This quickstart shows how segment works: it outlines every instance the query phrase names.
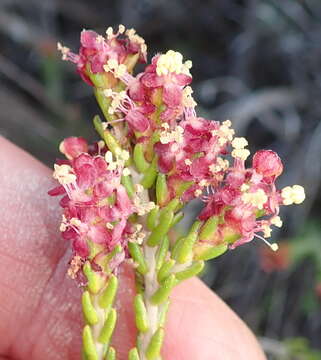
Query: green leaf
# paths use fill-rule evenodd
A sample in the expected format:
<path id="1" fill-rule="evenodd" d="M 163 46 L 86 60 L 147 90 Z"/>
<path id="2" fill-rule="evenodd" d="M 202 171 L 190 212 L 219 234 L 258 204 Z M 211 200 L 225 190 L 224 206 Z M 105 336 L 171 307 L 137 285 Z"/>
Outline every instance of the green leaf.
<path id="1" fill-rule="evenodd" d="M 141 181 L 141 185 L 146 189 L 148 189 L 153 186 L 154 183 L 157 175 L 157 160 L 156 155 L 149 167 L 145 172 L 142 180 Z"/>
<path id="2" fill-rule="evenodd" d="M 169 248 L 169 239 L 167 235 L 165 235 L 161 241 L 161 242 L 159 245 L 156 255 L 156 272 L 158 272 L 162 266 L 167 255 Z"/>
<path id="3" fill-rule="evenodd" d="M 135 191 L 131 175 L 125 176 L 123 175 L 121 178 L 121 182 L 122 184 L 125 188 L 129 197 L 132 198 L 134 196 L 135 192 Z"/>
<path id="4" fill-rule="evenodd" d="M 84 316 L 85 319 L 88 324 L 92 325 L 97 324 L 99 320 L 98 315 L 93 305 L 92 304 L 90 294 L 88 291 L 85 291 L 82 296 L 82 308 Z"/>
<path id="5" fill-rule="evenodd" d="M 192 186 L 195 183 L 192 181 L 183 181 L 176 189 L 176 195 L 180 197 L 187 189 L 188 191 L 188 188 Z"/>
<path id="6" fill-rule="evenodd" d="M 197 275 L 198 274 L 204 269 L 204 261 L 195 261 L 197 262 L 193 262 L 191 266 L 184 270 L 176 273 L 175 274 L 176 279 L 180 281 L 190 278 Z"/>
<path id="7" fill-rule="evenodd" d="M 138 265 L 137 270 L 143 275 L 147 273 L 148 271 L 148 267 L 141 248 L 137 243 L 129 241 L 128 244 L 128 249 L 132 258 Z"/>
<path id="8" fill-rule="evenodd" d="M 179 213 L 175 214 L 172 222 L 171 227 L 173 227 L 178 223 L 184 218 L 184 213 L 182 212 L 177 212 Z"/>
<path id="9" fill-rule="evenodd" d="M 214 245 L 214 246 L 209 245 L 206 247 L 201 247 L 195 248 L 194 255 L 194 259 L 197 260 L 208 260 L 213 259 L 221 255 L 227 251 L 228 247 L 226 244 L 222 244 L 218 245 Z"/>
<path id="10" fill-rule="evenodd" d="M 137 294 L 135 297 L 134 302 L 135 317 L 136 325 L 138 330 L 143 333 L 147 331 L 149 327 L 148 322 L 148 318 L 146 308 L 143 300 L 143 296 L 141 294 Z"/>
<path id="11" fill-rule="evenodd" d="M 148 346 L 146 350 L 146 359 L 149 360 L 156 360 L 160 355 L 161 348 L 163 343 L 164 335 L 164 329 L 160 327 L 155 333 L 152 337 Z"/>
<path id="12" fill-rule="evenodd" d="M 199 239 L 202 240 L 208 240 L 212 238 L 217 229 L 217 224 L 218 226 L 219 219 L 217 216 L 213 216 L 208 219 L 202 227 L 199 235 Z"/>
<path id="13" fill-rule="evenodd" d="M 178 253 L 182 244 L 185 240 L 186 236 L 182 236 L 177 239 L 172 247 L 171 252 L 171 256 L 173 259 L 177 259 Z"/>
<path id="14" fill-rule="evenodd" d="M 116 360 L 116 351 L 113 347 L 109 347 L 108 351 L 107 352 L 107 356 L 106 354 L 105 360 Z"/>
<path id="15" fill-rule="evenodd" d="M 158 272 L 157 277 L 159 283 L 160 283 L 166 278 L 170 275 L 171 270 L 175 264 L 176 263 L 175 260 L 171 259 L 165 261 L 162 266 Z"/>
<path id="16" fill-rule="evenodd" d="M 128 360 L 140 360 L 139 354 L 137 348 L 135 347 L 136 348 L 132 348 L 129 352 Z"/>
<path id="17" fill-rule="evenodd" d="M 107 287 L 105 288 L 98 301 L 99 306 L 104 309 L 107 309 L 111 307 L 114 301 L 117 292 L 118 284 L 118 280 L 116 276 L 115 275 L 111 275 L 108 281 Z"/>
<path id="18" fill-rule="evenodd" d="M 109 312 L 106 320 L 100 334 L 98 338 L 98 340 L 100 343 L 107 344 L 109 343 L 115 327 L 117 318 L 117 314 L 115 309 L 113 307 Z"/>
<path id="19" fill-rule="evenodd" d="M 148 213 L 147 220 L 147 228 L 151 231 L 155 228 L 157 224 L 157 220 L 159 212 L 159 206 L 157 205 Z"/>
<path id="20" fill-rule="evenodd" d="M 201 222 L 199 221 L 195 221 L 191 228 L 190 232 L 189 233 L 184 239 L 180 241 L 179 247 L 175 253 L 175 257 L 174 257 L 177 262 L 181 264 L 185 263 L 193 258 L 193 247 L 198 237 L 198 231 L 201 224 Z"/>
<path id="21" fill-rule="evenodd" d="M 157 305 L 161 304 L 167 300 L 170 293 L 173 288 L 177 283 L 177 281 L 174 274 L 170 274 L 167 279 L 165 279 L 158 289 L 152 296 L 150 300 L 152 304 Z"/>
<path id="22" fill-rule="evenodd" d="M 171 226 L 172 222 L 174 216 L 173 211 L 169 210 L 161 214 L 159 221 L 159 223 L 154 229 L 149 237 L 147 241 L 147 245 L 150 246 L 155 246 L 159 244 L 162 239 L 167 233 Z"/>
<path id="23" fill-rule="evenodd" d="M 83 271 L 88 281 L 87 286 L 89 290 L 92 294 L 97 294 L 101 289 L 103 285 L 104 281 L 102 277 L 94 271 L 92 269 L 89 261 L 86 261 L 83 267 Z"/>
<path id="24" fill-rule="evenodd" d="M 136 293 L 143 294 L 145 289 L 144 288 L 144 277 L 139 272 L 135 272 L 135 283 Z"/>
<path id="25" fill-rule="evenodd" d="M 144 148 L 142 143 L 137 143 L 134 148 L 133 155 L 134 163 L 137 169 L 140 173 L 145 173 L 149 167 L 150 165 L 150 163 L 146 161 L 144 154 Z"/>
<path id="26" fill-rule="evenodd" d="M 159 173 L 157 177 L 156 186 L 156 196 L 157 204 L 161 205 L 165 203 L 168 197 L 168 189 L 167 185 L 166 176 L 165 174 Z"/>
<path id="27" fill-rule="evenodd" d="M 83 330 L 83 337 L 82 335 L 83 341 L 83 350 L 87 360 L 99 360 L 92 334 L 91 329 L 89 325 L 86 325 Z"/>
<path id="28" fill-rule="evenodd" d="M 160 327 L 164 327 L 166 321 L 166 317 L 169 309 L 170 302 L 168 299 L 166 302 L 162 304 L 162 306 L 160 310 L 159 319 L 159 325 Z"/>
<path id="29" fill-rule="evenodd" d="M 169 211 L 170 211 L 170 210 L 174 212 L 178 210 L 177 209 L 181 207 L 182 205 L 182 204 L 178 198 L 175 198 L 171 200 L 162 210 L 162 212 Z"/>
<path id="30" fill-rule="evenodd" d="M 103 133 L 103 138 L 109 150 L 116 156 L 117 153 L 122 150 L 121 147 L 116 139 L 111 133 L 109 130 L 104 130 Z"/>

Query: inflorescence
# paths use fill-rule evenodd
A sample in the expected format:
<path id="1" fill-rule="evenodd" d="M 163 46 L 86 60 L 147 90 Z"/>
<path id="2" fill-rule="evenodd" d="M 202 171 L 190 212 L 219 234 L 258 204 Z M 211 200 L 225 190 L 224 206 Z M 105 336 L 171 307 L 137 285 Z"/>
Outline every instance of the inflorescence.
<path id="1" fill-rule="evenodd" d="M 174 219 L 166 231 L 178 221 L 178 211 L 196 197 L 205 203 L 193 227 L 195 236 L 188 256 L 190 260 L 207 260 L 217 255 L 216 249 L 231 249 L 257 238 L 264 240 L 273 250 L 277 250 L 277 244 L 271 244 L 265 239 L 270 237 L 273 227 L 282 227 L 279 211 L 281 205 L 300 204 L 306 196 L 301 185 L 288 186 L 282 189 L 276 188 L 276 180 L 283 172 L 283 165 L 278 155 L 270 150 L 259 150 L 251 158 L 247 140 L 242 137 L 236 137 L 230 121 L 218 122 L 199 117 L 195 112 L 196 103 L 192 95 L 191 61 L 184 61 L 181 54 L 172 50 L 154 56 L 143 72 L 133 75 L 133 69 L 137 62 L 145 63 L 147 59 L 145 41 L 132 29 L 127 30 L 120 24 L 118 31 L 108 28 L 105 37 L 92 31 L 82 30 L 80 41 L 81 45 L 78 55 L 58 43 L 63 59 L 75 63 L 82 79 L 92 87 L 105 118 L 104 122 L 95 116 L 94 124 L 102 139 L 90 146 L 83 138 L 70 137 L 61 142 L 60 150 L 67 158 L 55 163 L 54 178 L 59 182 L 59 186 L 50 191 L 50 195 L 63 195 L 60 204 L 64 210 L 60 228 L 63 238 L 72 241 L 73 256 L 68 274 L 84 282 L 83 265 L 89 261 L 93 270 L 103 278 L 117 273 L 118 266 L 127 259 L 134 258 L 134 267 L 139 265 L 129 249 L 131 244 L 153 246 L 153 221 L 160 224 L 163 210 L 174 208 Z M 175 245 L 167 251 L 177 251 Z"/>

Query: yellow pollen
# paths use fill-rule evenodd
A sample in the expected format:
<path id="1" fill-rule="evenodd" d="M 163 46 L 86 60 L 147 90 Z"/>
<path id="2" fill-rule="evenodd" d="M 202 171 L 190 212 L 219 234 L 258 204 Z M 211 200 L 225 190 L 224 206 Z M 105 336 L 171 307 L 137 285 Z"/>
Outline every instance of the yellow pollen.
<path id="1" fill-rule="evenodd" d="M 239 189 L 243 192 L 245 192 L 250 189 L 250 186 L 247 184 L 242 184 L 241 188 Z"/>
<path id="2" fill-rule="evenodd" d="M 71 218 L 70 220 L 70 224 L 74 226 L 78 226 L 77 227 L 81 225 L 81 221 L 79 219 L 75 218 Z"/>
<path id="3" fill-rule="evenodd" d="M 216 160 L 216 164 L 213 164 L 209 166 L 209 170 L 210 170 L 212 174 L 215 174 L 223 170 L 223 171 L 227 169 L 228 169 L 229 165 L 229 161 L 220 157 L 219 156 Z"/>
<path id="4" fill-rule="evenodd" d="M 78 255 L 77 255 L 73 257 L 70 263 L 70 266 L 67 272 L 68 276 L 69 276 L 73 279 L 75 279 L 79 270 L 81 269 L 82 264 L 82 260 L 80 256 Z"/>
<path id="5" fill-rule="evenodd" d="M 97 143 L 98 147 L 100 150 L 104 148 L 105 146 L 105 142 L 103 140 L 99 140 Z"/>
<path id="6" fill-rule="evenodd" d="M 160 142 L 163 144 L 167 144 L 171 142 L 182 143 L 183 141 L 183 137 L 184 129 L 180 126 L 176 126 L 176 128 L 171 131 L 168 130 L 170 129 L 166 127 L 162 125 L 162 126 L 165 130 L 160 132 Z"/>
<path id="7" fill-rule="evenodd" d="M 272 230 L 268 225 L 264 225 L 262 226 L 263 230 L 263 233 L 265 238 L 271 237 Z"/>
<path id="8" fill-rule="evenodd" d="M 183 90 L 183 97 L 182 101 L 184 106 L 187 107 L 192 107 L 194 108 L 197 104 L 192 95 L 193 91 L 191 87 L 190 86 L 186 86 Z"/>
<path id="9" fill-rule="evenodd" d="M 126 161 L 129 159 L 129 153 L 127 150 L 117 149 L 116 148 L 115 154 L 116 160 L 113 159 L 113 155 L 111 151 L 107 151 L 105 155 L 105 159 L 108 164 L 107 169 L 112 171 L 118 169 L 122 169 L 125 171 L 124 175 L 126 176 L 130 174 L 130 170 L 125 168 L 126 169 L 123 169 Z"/>
<path id="10" fill-rule="evenodd" d="M 125 26 L 121 24 L 120 24 L 118 28 L 118 30 L 119 34 L 123 34 L 125 31 Z"/>
<path id="11" fill-rule="evenodd" d="M 183 63 L 183 57 L 181 53 L 173 51 L 174 50 L 169 50 L 164 54 L 160 55 L 157 61 L 157 63 L 156 72 L 158 76 L 167 75 L 170 73 L 183 74 L 189 75 L 190 77 L 190 73 L 189 70 L 191 66 L 191 62 L 189 61 Z"/>
<path id="12" fill-rule="evenodd" d="M 114 74 L 116 78 L 119 78 L 125 75 L 127 71 L 127 69 L 125 65 L 124 64 L 120 64 L 116 70 L 115 68 L 115 72 Z"/>
<path id="13" fill-rule="evenodd" d="M 113 230 L 112 229 L 114 228 L 113 224 L 112 224 L 109 222 L 107 222 L 106 225 L 107 229 Z"/>
<path id="14" fill-rule="evenodd" d="M 127 29 L 125 33 L 131 42 L 138 44 L 140 46 L 140 50 L 143 55 L 146 56 L 147 49 L 147 45 L 145 44 L 145 40 L 140 36 L 136 33 L 136 30 L 132 28 L 133 29 Z"/>
<path id="15" fill-rule="evenodd" d="M 113 74 L 116 78 L 120 78 L 125 75 L 127 71 L 127 67 L 123 64 L 119 64 L 117 60 L 115 59 L 109 59 L 105 65 L 103 67 L 106 72 L 112 72 Z M 111 92 L 111 95 L 105 95 L 107 96 L 111 96 L 112 94 Z M 105 91 L 104 92 L 105 94 Z"/>
<path id="16" fill-rule="evenodd" d="M 108 39 L 109 39 L 113 37 L 114 36 L 113 29 L 112 27 L 108 27 L 106 31 L 107 40 Z"/>
<path id="17" fill-rule="evenodd" d="M 68 226 L 64 223 L 61 223 L 59 229 L 62 233 L 63 232 L 66 231 L 67 227 Z"/>
<path id="18" fill-rule="evenodd" d="M 170 127 L 168 123 L 162 123 L 161 126 L 163 129 L 168 130 Z"/>
<path id="19" fill-rule="evenodd" d="M 222 124 L 226 126 L 227 127 L 231 127 L 232 126 L 232 122 L 229 120 L 225 120 L 225 122 L 224 120 Z"/>
<path id="20" fill-rule="evenodd" d="M 272 245 L 271 243 L 271 248 L 273 251 L 277 251 L 279 248 L 278 244 L 277 243 L 273 243 Z"/>
<path id="21" fill-rule="evenodd" d="M 282 189 L 281 195 L 283 199 L 283 205 L 299 204 L 303 202 L 305 198 L 305 191 L 303 187 L 299 185 L 293 185 L 292 187 L 288 186 Z"/>
<path id="22" fill-rule="evenodd" d="M 220 166 L 213 164 L 212 163 L 209 167 L 209 169 L 212 174 L 216 174 L 215 173 L 220 171 L 221 170 Z"/>
<path id="23" fill-rule="evenodd" d="M 241 159 L 241 160 L 245 161 L 248 157 L 250 155 L 250 151 L 247 149 L 234 149 L 231 153 L 232 157 Z"/>
<path id="24" fill-rule="evenodd" d="M 113 93 L 112 89 L 105 89 L 104 91 L 103 89 L 103 93 L 106 97 L 110 97 L 114 94 Z"/>
<path id="25" fill-rule="evenodd" d="M 133 197 L 133 202 L 135 206 L 137 214 L 140 216 L 143 216 L 148 213 L 153 209 L 156 207 L 155 203 L 151 201 L 149 202 L 145 202 L 141 197 L 136 195 L 136 196 Z"/>
<path id="26" fill-rule="evenodd" d="M 198 189 L 194 191 L 194 195 L 197 197 L 201 195 L 202 194 L 202 190 Z"/>
<path id="27" fill-rule="evenodd" d="M 61 222 L 59 230 L 62 232 L 64 232 L 67 228 L 67 220 L 64 214 L 62 216 L 62 222 Z"/>
<path id="28" fill-rule="evenodd" d="M 278 216 L 274 216 L 270 221 L 272 225 L 276 225 L 275 226 L 280 228 L 281 226 L 282 228 L 283 223 L 280 217 Z"/>
<path id="29" fill-rule="evenodd" d="M 107 151 L 105 155 L 105 158 L 106 162 L 110 163 L 113 162 L 113 156 L 111 151 Z"/>
<path id="30" fill-rule="evenodd" d="M 224 145 L 229 141 L 232 141 L 235 131 L 234 130 L 230 128 L 232 124 L 230 120 L 225 120 L 220 126 L 218 130 L 213 130 L 212 133 L 213 136 L 218 136 L 218 141 L 219 145 L 223 146 Z"/>
<path id="31" fill-rule="evenodd" d="M 266 194 L 263 189 L 259 189 L 255 192 L 249 193 L 244 193 L 242 196 L 242 201 L 247 204 L 250 204 L 256 207 L 261 210 L 262 208 L 263 210 L 263 205 L 267 202 L 268 198 Z"/>
<path id="32" fill-rule="evenodd" d="M 58 51 L 60 51 L 62 55 L 62 60 L 67 60 L 67 56 L 70 51 L 70 49 L 69 48 L 64 46 L 59 42 L 58 41 L 57 46 Z"/>
<path id="33" fill-rule="evenodd" d="M 126 161 L 128 160 L 130 156 L 128 151 L 126 150 L 122 150 L 120 154 L 119 153 L 119 158 L 122 160 Z"/>
<path id="34" fill-rule="evenodd" d="M 142 244 L 143 241 L 146 236 L 146 234 L 143 230 L 143 228 L 141 224 L 135 224 L 134 227 L 134 232 L 128 236 L 128 240 L 135 243 Z"/>
<path id="35" fill-rule="evenodd" d="M 76 181 L 76 176 L 72 171 L 72 170 L 71 166 L 65 164 L 61 165 L 54 164 L 54 171 L 53 176 L 60 184 L 65 185 L 72 183 L 75 181 Z"/>
<path id="36" fill-rule="evenodd" d="M 105 40 L 103 36 L 99 35 L 96 37 L 96 42 L 99 43 L 103 43 Z"/>
<path id="37" fill-rule="evenodd" d="M 235 138 L 234 138 L 231 144 L 233 148 L 238 149 L 244 149 L 248 144 L 247 140 L 243 137 L 237 137 Z"/>
<path id="38" fill-rule="evenodd" d="M 191 60 L 187 60 L 185 63 L 185 66 L 189 69 L 193 68 L 192 67 L 192 61 Z"/>
<path id="39" fill-rule="evenodd" d="M 204 179 L 200 181 L 199 184 L 201 187 L 208 186 L 209 184 L 210 183 L 206 180 Z"/>

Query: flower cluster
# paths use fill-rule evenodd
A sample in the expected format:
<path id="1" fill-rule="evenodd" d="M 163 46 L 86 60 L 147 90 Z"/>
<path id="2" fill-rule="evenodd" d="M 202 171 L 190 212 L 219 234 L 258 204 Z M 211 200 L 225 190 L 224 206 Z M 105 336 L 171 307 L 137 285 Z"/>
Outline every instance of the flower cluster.
<path id="1" fill-rule="evenodd" d="M 234 137 L 231 121 L 217 122 L 198 117 L 195 111 L 196 103 L 192 96 L 190 69 L 192 65 L 191 61 L 184 61 L 180 53 L 170 50 L 164 54 L 157 54 L 141 74 L 132 75 L 133 64 L 138 60 L 146 61 L 146 45 L 133 29 L 127 30 L 121 25 L 116 33 L 109 27 L 104 38 L 92 31 L 83 31 L 81 35 L 81 46 L 78 56 L 66 48 L 58 45 L 63 54 L 63 58 L 76 63 L 79 72 L 84 80 L 94 86 L 93 79 L 102 86 L 103 94 L 108 101 L 108 114 L 113 116 L 112 125 L 123 122 L 122 134 L 113 131 L 121 144 L 126 138 L 129 151 L 140 150 L 140 158 L 144 166 L 135 165 L 141 173 L 157 164 L 156 173 L 164 174 L 166 181 L 166 191 L 158 203 L 162 208 L 177 197 L 183 204 L 195 198 L 201 198 L 206 204 L 198 219 L 204 223 L 215 216 L 218 220 L 218 227 L 209 240 L 199 239 L 197 248 L 227 244 L 232 248 L 252 240 L 255 236 L 264 239 L 270 237 L 273 226 L 282 227 L 282 222 L 279 216 L 279 205 L 299 204 L 305 199 L 304 189 L 298 185 L 277 190 L 275 182 L 283 170 L 283 165 L 277 154 L 270 150 L 261 150 L 254 154 L 251 167 L 246 167 L 245 163 L 250 154 L 245 138 Z M 84 256 L 89 253 L 87 238 L 94 243 L 107 243 L 110 250 L 117 242 L 124 243 L 129 230 L 128 219 L 135 211 L 140 217 L 154 207 L 153 202 L 142 205 L 138 196 L 130 199 L 121 183 L 121 176 L 127 176 L 137 168 L 130 170 L 118 159 L 114 162 L 112 153 L 102 145 L 99 149 L 99 154 L 88 154 L 88 144 L 82 139 L 69 138 L 62 143 L 61 150 L 69 160 L 55 166 L 54 176 L 62 185 L 52 193 L 68 193 L 60 202 L 65 209 L 64 220 L 62 224 L 63 236 L 73 239 L 77 252 Z M 94 73 L 109 81 L 100 81 L 98 77 L 92 78 Z M 142 208 L 137 212 L 137 203 Z M 271 248 L 277 249 L 276 243 Z M 105 123 L 104 130 L 109 126 Z"/>
<path id="2" fill-rule="evenodd" d="M 81 45 L 78 55 L 58 43 L 64 59 L 75 63 L 82 79 L 93 87 L 95 95 L 106 121 L 95 116 L 93 125 L 102 139 L 90 147 L 83 138 L 67 138 L 60 144 L 60 150 L 68 159 L 56 162 L 53 176 L 61 185 L 50 191 L 50 195 L 63 195 L 60 202 L 63 212 L 60 228 L 63 238 L 72 241 L 73 255 L 69 270 L 69 276 L 80 279 L 85 286 L 82 303 L 86 324 L 83 332 L 84 358 L 115 359 L 115 350 L 108 345 L 116 322 L 117 311 L 112 306 L 117 290 L 117 268 L 126 259 L 135 267 L 137 292 L 134 302 L 135 319 L 138 332 L 137 344 L 129 353 L 129 359 L 159 359 L 164 335 L 164 324 L 171 290 L 179 282 L 200 273 L 204 267 L 204 261 L 219 256 L 227 250 L 251 241 L 256 237 L 264 241 L 275 251 L 279 246 L 268 242 L 273 226 L 282 227 L 279 209 L 281 205 L 301 204 L 305 197 L 304 188 L 299 185 L 277 189 L 276 181 L 283 171 L 283 165 L 277 154 L 270 150 L 259 150 L 249 162 L 250 152 L 246 138 L 235 136 L 231 121 L 218 122 L 199 117 L 195 110 L 196 104 L 191 86 L 191 60 L 184 61 L 181 54 L 172 50 L 154 56 L 141 73 L 133 74 L 133 68 L 138 61 L 146 62 L 146 46 L 144 40 L 133 30 L 120 25 L 116 33 L 108 27 L 105 38 L 92 31 L 84 30 L 81 34 Z M 182 209 L 190 201 L 197 198 L 205 203 L 186 236 L 170 240 L 170 231 L 183 217 Z"/>
<path id="3" fill-rule="evenodd" d="M 140 212 L 142 205 L 138 206 L 128 195 L 126 189 L 121 183 L 121 177 L 130 174 L 125 165 L 129 158 L 129 153 L 125 150 L 118 150 L 115 156 L 100 142 L 91 147 L 87 143 L 83 138 L 70 137 L 64 140 L 60 145 L 60 150 L 68 160 L 62 160 L 55 164 L 53 177 L 61 184 L 48 193 L 52 196 L 63 195 L 60 204 L 64 210 L 60 230 L 64 239 L 72 241 L 74 256 L 70 269 L 70 275 L 74 278 L 81 267 L 77 266 L 75 272 L 75 260 L 91 259 L 99 271 L 104 271 L 104 257 L 118 247 L 118 254 L 114 258 L 112 263 L 107 265 L 117 268 L 127 255 L 127 244 L 129 240 L 135 241 L 142 236 L 141 232 L 137 233 L 137 228 L 129 220 L 130 216 L 136 212 Z"/>
<path id="4" fill-rule="evenodd" d="M 90 30 L 83 30 L 80 39 L 81 46 L 78 54 L 71 52 L 70 49 L 58 43 L 58 50 L 61 51 L 63 60 L 68 60 L 73 62 L 77 65 L 77 69 L 83 80 L 90 85 L 94 85 L 90 75 L 95 74 L 101 74 L 105 73 L 104 67 L 110 71 L 115 73 L 116 77 L 120 77 L 128 71 L 132 70 L 138 60 L 142 62 L 146 62 L 146 54 L 147 48 L 143 39 L 136 33 L 134 29 L 130 29 L 126 30 L 124 26 L 120 25 L 116 34 L 110 26 L 106 31 L 106 37 L 99 35 L 95 32 Z"/>

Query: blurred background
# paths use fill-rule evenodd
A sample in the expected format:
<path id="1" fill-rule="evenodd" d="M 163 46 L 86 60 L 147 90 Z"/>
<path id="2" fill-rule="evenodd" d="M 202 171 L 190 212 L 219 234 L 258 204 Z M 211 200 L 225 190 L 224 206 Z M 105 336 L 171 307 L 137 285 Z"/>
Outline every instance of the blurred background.
<path id="1" fill-rule="evenodd" d="M 128 27 L 134 27 L 149 45 L 149 56 L 172 48 L 182 52 L 185 58 L 193 61 L 194 94 L 197 101 L 199 114 L 211 119 L 220 120 L 231 119 L 238 133 L 247 137 L 252 151 L 261 148 L 269 148 L 278 152 L 286 164 L 285 173 L 279 181 L 279 187 L 297 183 L 305 186 L 308 198 L 303 205 L 283 210 L 282 215 L 285 225 L 280 232 L 275 231 L 273 241 L 280 241 L 280 250 L 275 254 L 258 242 L 242 247 L 209 264 L 203 278 L 247 323 L 258 336 L 270 360 L 321 360 L 321 192 L 321 0 L 206 0 L 201 1 L 173 0 L 119 0 L 115 1 L 85 0 L 0 0 L 0 133 L 50 166 L 58 154 L 57 147 L 62 138 L 73 135 L 95 139 L 90 120 L 99 111 L 90 88 L 81 81 L 72 65 L 61 61 L 56 51 L 57 40 L 77 51 L 81 28 L 91 28 L 103 34 L 107 27 L 121 23 Z"/>

